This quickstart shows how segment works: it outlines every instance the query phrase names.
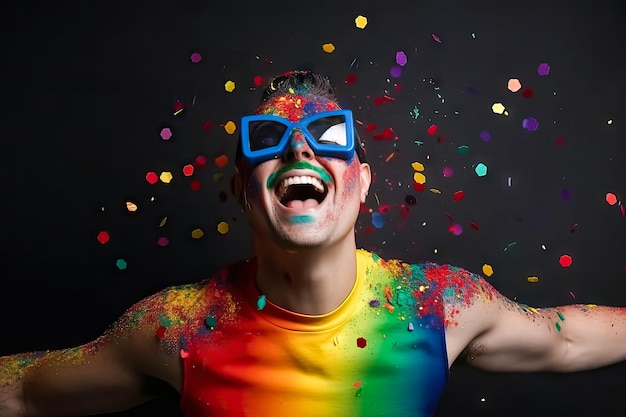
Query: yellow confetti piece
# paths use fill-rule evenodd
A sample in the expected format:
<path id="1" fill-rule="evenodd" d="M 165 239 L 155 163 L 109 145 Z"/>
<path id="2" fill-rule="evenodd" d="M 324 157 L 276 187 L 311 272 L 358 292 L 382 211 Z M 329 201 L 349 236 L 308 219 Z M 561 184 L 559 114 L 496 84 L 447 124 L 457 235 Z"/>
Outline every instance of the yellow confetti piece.
<path id="1" fill-rule="evenodd" d="M 235 90 L 235 83 L 232 81 L 230 80 L 225 83 L 225 89 L 227 92 L 231 92 Z"/>
<path id="2" fill-rule="evenodd" d="M 413 176 L 413 180 L 417 183 L 420 184 L 424 184 L 426 181 L 426 176 L 418 172 L 415 172 Z"/>
<path id="3" fill-rule="evenodd" d="M 129 212 L 133 212 L 137 211 L 138 208 L 136 204 L 130 201 L 127 201 L 126 203 L 126 207 Z"/>
<path id="4" fill-rule="evenodd" d="M 161 221 L 159 225 L 159 227 L 163 227 L 167 222 L 168 218 L 166 217 L 168 216 L 164 217 Z"/>
<path id="5" fill-rule="evenodd" d="M 441 194 L 443 193 L 439 190 L 434 188 L 431 188 L 428 190 L 436 194 Z"/>
<path id="6" fill-rule="evenodd" d="M 201 238 L 204 234 L 204 233 L 201 229 L 197 228 L 198 229 L 194 229 L 191 233 L 191 235 L 194 239 L 198 239 Z"/>
<path id="7" fill-rule="evenodd" d="M 414 170 L 417 171 L 424 171 L 424 165 L 418 162 L 413 162 L 411 165 Z"/>
<path id="8" fill-rule="evenodd" d="M 225 234 L 229 232 L 229 224 L 226 222 L 220 222 L 217 227 L 217 231 L 221 234 Z"/>
<path id="9" fill-rule="evenodd" d="M 173 177 L 170 171 L 165 171 L 161 173 L 159 179 L 164 183 L 170 183 Z"/>
<path id="10" fill-rule="evenodd" d="M 492 276 L 494 271 L 493 270 L 492 266 L 488 264 L 484 264 L 482 267 L 482 273 L 488 277 Z"/>
<path id="11" fill-rule="evenodd" d="M 236 130 L 236 124 L 232 121 L 228 121 L 224 126 L 225 131 L 229 134 L 233 134 Z"/>
<path id="12" fill-rule="evenodd" d="M 216 180 L 216 182 L 220 180 L 224 177 L 224 174 L 222 173 L 215 173 L 212 177 L 215 182 Z"/>
<path id="13" fill-rule="evenodd" d="M 530 276 L 526 278 L 529 283 L 537 283 L 539 280 L 539 278 L 535 276 Z"/>
<path id="14" fill-rule="evenodd" d="M 366 26 L 368 22 L 367 23 L 367 18 L 364 16 L 360 15 L 355 18 L 355 23 L 356 27 L 360 29 L 364 29 Z"/>
<path id="15" fill-rule="evenodd" d="M 494 103 L 492 106 L 492 111 L 495 113 L 499 114 L 503 114 L 505 111 L 505 106 L 501 103 Z"/>
<path id="16" fill-rule="evenodd" d="M 322 45 L 322 49 L 327 53 L 331 53 L 335 50 L 335 46 L 331 43 L 327 43 Z"/>

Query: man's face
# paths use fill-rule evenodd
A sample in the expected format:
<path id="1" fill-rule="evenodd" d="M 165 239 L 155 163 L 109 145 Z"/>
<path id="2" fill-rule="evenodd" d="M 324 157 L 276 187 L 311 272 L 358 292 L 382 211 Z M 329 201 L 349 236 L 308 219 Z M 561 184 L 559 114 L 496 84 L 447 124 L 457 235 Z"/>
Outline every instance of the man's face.
<path id="1" fill-rule="evenodd" d="M 331 245 L 343 239 L 354 239 L 353 233 L 361 202 L 365 201 L 370 182 L 370 171 L 368 165 L 359 161 L 356 153 L 348 160 L 315 155 L 301 131 L 293 129 L 287 147 L 280 157 L 263 162 L 249 170 L 242 171 L 242 181 L 247 201 L 250 206 L 247 214 L 257 239 L 266 242 L 277 242 L 282 246 L 293 249 L 299 247 L 317 247 L 323 245 Z M 321 112 L 339 110 L 337 103 L 320 97 L 295 95 L 282 95 L 270 99 L 257 110 L 257 114 L 269 114 L 282 117 L 294 122 Z"/>

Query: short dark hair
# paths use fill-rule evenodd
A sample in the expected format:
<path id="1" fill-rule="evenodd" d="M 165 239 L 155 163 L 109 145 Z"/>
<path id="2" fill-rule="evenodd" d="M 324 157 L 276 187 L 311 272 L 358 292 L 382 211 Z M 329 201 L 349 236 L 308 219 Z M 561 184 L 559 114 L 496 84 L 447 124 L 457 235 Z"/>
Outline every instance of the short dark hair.
<path id="1" fill-rule="evenodd" d="M 327 77 L 312 71 L 302 70 L 295 70 L 286 72 L 273 78 L 263 91 L 260 103 L 261 105 L 275 95 L 293 94 L 318 96 L 337 102 L 335 91 Z M 355 147 L 355 151 L 361 163 L 366 162 L 365 155 L 365 150 L 355 127 L 354 131 Z M 239 134 L 235 159 L 237 164 L 241 161 L 241 137 Z"/>

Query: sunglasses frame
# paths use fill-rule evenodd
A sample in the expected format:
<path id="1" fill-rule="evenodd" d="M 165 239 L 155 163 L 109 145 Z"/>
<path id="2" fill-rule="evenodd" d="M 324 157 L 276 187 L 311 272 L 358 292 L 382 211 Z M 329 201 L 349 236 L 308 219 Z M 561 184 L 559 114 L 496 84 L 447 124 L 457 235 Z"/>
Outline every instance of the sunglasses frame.
<path id="1" fill-rule="evenodd" d="M 303 134 L 309 146 L 314 151 L 315 155 L 338 158 L 349 160 L 354 156 L 355 146 L 355 130 L 353 117 L 351 111 L 342 109 L 317 113 L 308 117 L 302 119 L 297 122 L 292 122 L 282 117 L 273 115 L 254 115 L 241 117 L 241 145 L 242 155 L 253 167 L 268 160 L 279 158 L 285 151 L 289 143 L 294 130 L 297 129 Z M 335 116 L 344 116 L 346 127 L 346 145 L 318 143 L 307 129 L 307 125 L 317 120 L 327 117 L 332 117 Z M 256 121 L 271 121 L 279 123 L 283 125 L 287 128 L 277 145 L 253 151 L 250 146 L 249 129 L 249 123 Z"/>

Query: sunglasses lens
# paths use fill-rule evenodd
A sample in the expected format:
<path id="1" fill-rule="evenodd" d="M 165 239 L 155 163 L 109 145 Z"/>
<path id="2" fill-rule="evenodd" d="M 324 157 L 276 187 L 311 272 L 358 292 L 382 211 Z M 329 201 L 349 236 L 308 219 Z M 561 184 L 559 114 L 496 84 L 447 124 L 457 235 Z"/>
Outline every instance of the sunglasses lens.
<path id="1" fill-rule="evenodd" d="M 249 124 L 249 141 L 251 150 L 255 151 L 271 147 L 278 145 L 288 126 L 274 121 L 267 121 L 261 120 L 259 121 L 251 121 Z"/>
<path id="2" fill-rule="evenodd" d="M 346 129 L 346 123 L 345 116 L 341 115 L 333 116 L 319 118 L 306 125 L 307 130 L 318 143 L 325 144 L 335 144 L 341 146 L 345 146 L 347 142 Z"/>

